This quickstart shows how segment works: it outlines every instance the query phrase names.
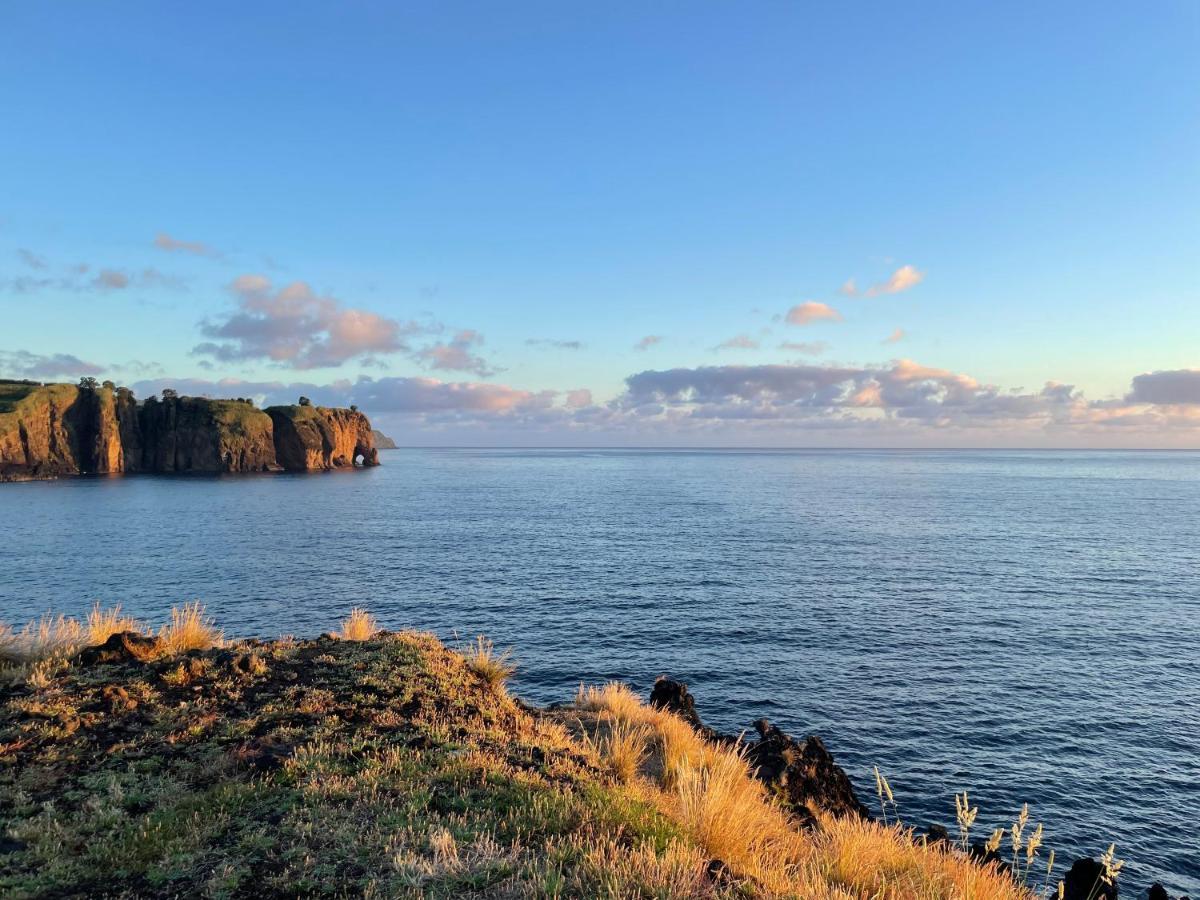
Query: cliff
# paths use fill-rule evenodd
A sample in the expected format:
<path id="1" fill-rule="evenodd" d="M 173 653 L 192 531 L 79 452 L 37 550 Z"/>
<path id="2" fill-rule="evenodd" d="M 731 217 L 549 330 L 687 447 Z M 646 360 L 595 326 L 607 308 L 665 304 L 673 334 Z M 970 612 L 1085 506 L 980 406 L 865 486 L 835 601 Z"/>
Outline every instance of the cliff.
<path id="1" fill-rule="evenodd" d="M 333 469 L 357 465 L 370 466 L 379 465 L 369 420 L 357 410 L 304 406 L 272 406 L 266 410 L 274 425 L 276 455 L 280 465 L 287 471 Z"/>
<path id="2" fill-rule="evenodd" d="M 138 405 L 131 391 L 111 385 L 39 384 L 35 382 L 0 381 L 0 482 L 86 474 L 125 473 L 217 473 L 320 470 L 378 463 L 369 419 L 355 410 L 298 406 L 258 410 L 249 400 L 218 400 L 170 395 Z"/>
<path id="3" fill-rule="evenodd" d="M 248 402 L 181 397 L 161 400 L 151 399 L 142 405 L 139 415 L 141 449 L 140 462 L 128 471 L 169 472 L 245 472 L 278 470 L 271 417 Z"/>
<path id="4" fill-rule="evenodd" d="M 375 448 L 379 450 L 399 449 L 397 445 L 393 439 L 375 428 L 372 432 Z"/>

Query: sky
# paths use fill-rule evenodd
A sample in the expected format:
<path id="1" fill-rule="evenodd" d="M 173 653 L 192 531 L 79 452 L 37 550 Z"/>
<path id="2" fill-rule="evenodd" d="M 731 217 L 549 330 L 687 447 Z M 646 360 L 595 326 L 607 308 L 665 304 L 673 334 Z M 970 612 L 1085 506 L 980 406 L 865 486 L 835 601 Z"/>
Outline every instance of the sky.
<path id="1" fill-rule="evenodd" d="M 129 385 L 143 398 L 170 385 L 188 394 L 357 405 L 402 445 L 1021 447 L 1200 447 L 1200 3 L 1110 3 L 443 3 L 7 4 L 0 43 L 0 376 L 52 381 L 92 375 Z"/>

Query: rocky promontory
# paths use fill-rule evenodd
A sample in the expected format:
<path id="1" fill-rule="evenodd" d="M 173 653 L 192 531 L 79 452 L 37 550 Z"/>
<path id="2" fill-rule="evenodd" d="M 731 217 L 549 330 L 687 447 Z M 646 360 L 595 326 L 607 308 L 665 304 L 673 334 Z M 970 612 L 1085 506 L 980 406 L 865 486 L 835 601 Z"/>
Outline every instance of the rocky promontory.
<path id="1" fill-rule="evenodd" d="M 216 473 L 320 470 L 379 464 L 369 419 L 357 410 L 319 407 L 307 403 L 258 409 L 250 399 L 215 399 L 180 396 L 168 391 L 139 403 L 129 389 L 86 379 L 78 385 L 0 380 L 0 482 L 92 474 L 125 473 Z"/>

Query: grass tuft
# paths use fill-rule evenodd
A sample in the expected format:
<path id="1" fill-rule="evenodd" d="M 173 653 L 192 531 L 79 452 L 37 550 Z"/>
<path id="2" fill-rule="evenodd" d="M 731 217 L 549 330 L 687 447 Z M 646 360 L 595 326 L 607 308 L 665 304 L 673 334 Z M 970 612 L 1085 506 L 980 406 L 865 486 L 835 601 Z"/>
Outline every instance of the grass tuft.
<path id="1" fill-rule="evenodd" d="M 343 640 L 356 641 L 365 641 L 373 637 L 379 630 L 376 619 L 364 609 L 357 607 L 353 607 L 348 617 L 342 621 L 339 635 Z"/>
<path id="2" fill-rule="evenodd" d="M 515 665 L 511 662 L 511 650 L 496 651 L 492 641 L 480 634 L 474 644 L 463 654 L 467 667 L 490 687 L 497 690 L 502 688 L 506 680 L 512 676 L 516 669 Z"/>
<path id="3" fill-rule="evenodd" d="M 160 630 L 159 636 L 163 641 L 168 652 L 184 652 L 192 650 L 206 650 L 216 646 L 220 646 L 223 640 L 223 632 L 215 627 L 213 620 L 205 615 L 203 606 L 198 601 L 171 608 L 171 621 Z"/>

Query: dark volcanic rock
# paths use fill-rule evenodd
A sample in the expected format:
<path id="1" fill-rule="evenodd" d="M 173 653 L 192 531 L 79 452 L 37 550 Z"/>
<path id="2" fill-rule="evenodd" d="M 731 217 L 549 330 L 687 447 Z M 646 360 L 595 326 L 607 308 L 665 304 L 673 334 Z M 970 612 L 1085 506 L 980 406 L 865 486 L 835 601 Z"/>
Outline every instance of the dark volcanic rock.
<path id="1" fill-rule="evenodd" d="M 706 733 L 711 731 L 702 722 L 695 708 L 695 700 L 684 683 L 662 676 L 657 679 L 649 697 L 649 705 L 674 713 L 698 730 Z"/>
<path id="2" fill-rule="evenodd" d="M 809 825 L 815 821 L 814 812 L 819 809 L 840 817 L 847 815 L 868 817 L 868 810 L 857 798 L 847 775 L 835 762 L 819 737 L 811 736 L 798 742 L 764 719 L 754 723 L 760 739 L 745 744 L 746 758 L 758 777 L 797 819 Z M 695 707 L 694 698 L 683 683 L 661 676 L 656 682 L 650 697 L 650 705 L 676 713 L 710 739 L 736 744 L 738 737 L 718 733 L 704 725 Z"/>
<path id="3" fill-rule="evenodd" d="M 144 635 L 137 632 L 127 631 L 112 634 L 103 644 L 82 649 L 76 658 L 80 665 L 86 666 L 134 661 L 142 662 L 155 658 L 163 652 L 164 648 L 162 638 Z"/>
<path id="4" fill-rule="evenodd" d="M 1100 862 L 1091 858 L 1080 858 L 1074 862 L 1064 878 L 1064 900 L 1117 900 L 1118 890 L 1116 883 L 1107 884 L 1103 881 L 1104 867 Z"/>
<path id="5" fill-rule="evenodd" d="M 857 798 L 848 776 L 835 762 L 819 737 L 814 734 L 798 742 L 764 719 L 760 719 L 754 725 L 761 739 L 747 745 L 747 759 L 755 767 L 759 777 L 784 803 L 791 810 L 803 819 L 806 811 L 810 816 L 819 809 L 839 816 L 869 817 L 868 809 Z"/>
<path id="6" fill-rule="evenodd" d="M 1171 900 L 1165 888 L 1161 883 L 1155 882 L 1148 890 L 1147 900 Z"/>

